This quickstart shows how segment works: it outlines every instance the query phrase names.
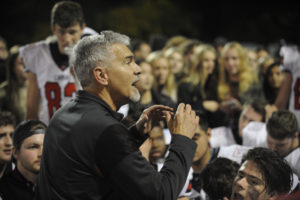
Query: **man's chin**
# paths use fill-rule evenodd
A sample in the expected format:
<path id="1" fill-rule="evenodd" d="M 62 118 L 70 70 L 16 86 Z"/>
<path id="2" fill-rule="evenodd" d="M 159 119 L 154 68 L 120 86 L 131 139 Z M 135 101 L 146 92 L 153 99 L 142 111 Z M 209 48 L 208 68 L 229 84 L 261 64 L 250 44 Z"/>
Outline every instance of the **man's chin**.
<path id="1" fill-rule="evenodd" d="M 133 102 L 139 102 L 139 101 L 141 97 L 141 96 L 137 89 L 135 89 L 137 90 L 130 95 L 130 100 Z"/>

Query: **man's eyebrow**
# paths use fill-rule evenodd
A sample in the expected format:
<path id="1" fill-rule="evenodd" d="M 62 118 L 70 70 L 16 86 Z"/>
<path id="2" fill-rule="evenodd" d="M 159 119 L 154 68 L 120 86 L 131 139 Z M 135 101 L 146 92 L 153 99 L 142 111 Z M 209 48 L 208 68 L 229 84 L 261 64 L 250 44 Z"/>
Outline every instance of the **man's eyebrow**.
<path id="1" fill-rule="evenodd" d="M 128 56 L 127 57 L 126 55 L 125 60 L 133 60 L 134 58 L 134 56 L 132 55 Z"/>
<path id="2" fill-rule="evenodd" d="M 250 176 L 248 177 L 255 180 L 256 181 L 261 182 L 259 183 L 263 184 L 263 180 L 262 180 L 259 178 L 255 176 L 248 174 L 246 175 Z M 245 173 L 244 172 L 244 174 L 245 174 Z"/>

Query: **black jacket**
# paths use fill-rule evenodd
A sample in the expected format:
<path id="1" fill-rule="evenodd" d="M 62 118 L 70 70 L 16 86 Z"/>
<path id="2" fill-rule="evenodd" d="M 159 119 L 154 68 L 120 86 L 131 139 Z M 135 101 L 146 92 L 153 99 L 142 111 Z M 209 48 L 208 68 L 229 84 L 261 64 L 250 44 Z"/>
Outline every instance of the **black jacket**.
<path id="1" fill-rule="evenodd" d="M 25 200 L 31 200 L 34 198 L 35 186 L 34 184 L 27 180 L 25 178 L 17 169 L 17 166 L 14 170 L 4 176 L 0 181 L 0 199 L 7 200 L 16 200 L 20 199 Z"/>
<path id="2" fill-rule="evenodd" d="M 179 135 L 175 135 L 171 142 L 170 153 L 165 164 L 165 168 L 159 173 L 153 168 L 141 154 L 138 148 L 142 142 L 146 139 L 145 135 L 140 134 L 134 127 L 129 131 L 125 126 L 121 124 L 122 114 L 115 112 L 103 101 L 98 97 L 85 91 L 79 91 L 77 98 L 59 109 L 51 120 L 45 135 L 43 155 L 37 188 L 37 199 L 65 199 L 75 200 L 78 199 L 110 199 L 135 199 L 139 200 L 170 199 L 176 199 L 185 182 L 189 169 L 191 166 L 196 144 L 189 138 Z"/>

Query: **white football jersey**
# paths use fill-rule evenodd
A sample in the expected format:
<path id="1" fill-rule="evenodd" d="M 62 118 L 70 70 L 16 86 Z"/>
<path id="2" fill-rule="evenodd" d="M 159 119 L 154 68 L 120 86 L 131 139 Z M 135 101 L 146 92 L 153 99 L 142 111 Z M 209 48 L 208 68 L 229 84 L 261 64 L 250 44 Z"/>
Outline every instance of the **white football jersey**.
<path id="1" fill-rule="evenodd" d="M 292 170 L 298 177 L 300 180 L 300 147 L 299 147 L 295 149 L 286 156 L 285 159 L 292 169 Z"/>
<path id="2" fill-rule="evenodd" d="M 287 71 L 291 72 L 292 77 L 292 81 L 291 92 L 289 102 L 289 110 L 295 114 L 297 118 L 298 124 L 300 124 L 300 54 L 298 50 L 297 46 L 283 46 L 280 50 L 280 55 L 283 56 L 283 64 L 282 68 Z"/>
<path id="3" fill-rule="evenodd" d="M 220 147 L 219 153 L 218 153 L 217 157 L 223 157 L 229 159 L 238 163 L 241 164 L 241 163 L 243 156 L 247 154 L 248 152 L 252 147 L 248 147 L 239 145 L 238 144 L 234 144 L 234 145 Z"/>
<path id="4" fill-rule="evenodd" d="M 209 140 L 211 147 L 215 148 L 216 147 L 227 146 L 231 145 L 236 144 L 233 134 L 230 128 L 228 127 L 223 126 L 221 127 L 213 128 L 211 131 L 211 136 Z"/>
<path id="5" fill-rule="evenodd" d="M 266 147 L 267 149 L 266 139 L 267 135 L 266 124 L 262 122 L 251 121 L 242 131 L 243 145 L 243 146 L 262 147 Z"/>
<path id="6" fill-rule="evenodd" d="M 41 99 L 40 104 L 39 119 L 47 124 L 53 115 L 55 111 L 72 99 L 75 95 L 76 90 L 75 81 L 73 75 L 71 74 L 70 67 L 66 66 L 67 67 L 63 70 L 59 68 L 53 59 L 50 50 L 49 43 L 45 41 L 41 41 L 35 43 L 29 44 L 25 46 L 20 48 L 20 54 L 23 60 L 25 67 L 25 71 L 34 73 L 36 76 Z"/>

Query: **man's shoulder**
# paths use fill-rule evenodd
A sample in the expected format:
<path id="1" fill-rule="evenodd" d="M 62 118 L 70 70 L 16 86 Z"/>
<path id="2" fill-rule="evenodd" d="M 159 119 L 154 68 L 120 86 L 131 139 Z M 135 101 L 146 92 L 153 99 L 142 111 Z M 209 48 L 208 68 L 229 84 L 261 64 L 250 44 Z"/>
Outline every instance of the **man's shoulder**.
<path id="1" fill-rule="evenodd" d="M 4 175 L 0 180 L 0 188 L 4 189 L 7 188 L 5 189 L 11 188 L 10 191 L 13 188 L 20 187 L 21 184 L 22 186 L 22 181 L 19 181 L 21 180 L 17 178 L 14 171 L 10 171 Z"/>
<path id="2" fill-rule="evenodd" d="M 242 158 L 252 147 L 248 147 L 240 145 L 235 144 L 233 145 L 221 147 L 220 148 L 219 152 L 217 157 L 224 157 L 237 162 L 241 164 Z"/>
<path id="3" fill-rule="evenodd" d="M 290 152 L 285 158 L 286 160 L 290 160 L 292 162 L 296 163 L 300 163 L 300 147 L 296 147 L 298 148 L 292 149 L 294 150 Z"/>
<path id="4" fill-rule="evenodd" d="M 48 49 L 49 43 L 47 41 L 41 40 L 43 41 L 40 41 L 32 43 L 27 44 L 21 47 L 20 48 L 21 55 L 27 55 L 29 53 L 34 53 L 40 51 L 40 50 L 45 48 L 47 47 Z"/>
<path id="5" fill-rule="evenodd" d="M 34 43 L 28 44 L 20 48 L 20 56 L 22 59 L 24 63 L 25 67 L 25 71 L 30 71 L 36 73 L 43 71 L 45 66 L 52 62 L 52 58 L 50 54 L 49 45 L 46 41 L 40 41 Z"/>
<path id="6" fill-rule="evenodd" d="M 95 127 L 105 127 L 109 126 L 113 124 L 120 124 L 120 122 L 114 118 L 106 108 L 100 104 L 93 102 L 84 102 L 77 100 L 79 99 L 74 99 L 69 102 L 62 107 L 57 111 L 55 113 L 52 120 L 55 121 L 63 121 L 65 120 L 70 122 L 68 123 L 73 123 L 74 127 L 83 126 L 81 125 Z"/>

